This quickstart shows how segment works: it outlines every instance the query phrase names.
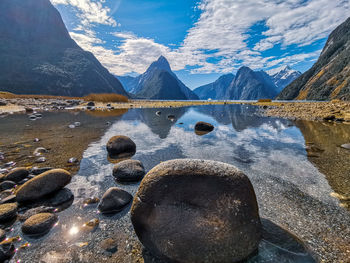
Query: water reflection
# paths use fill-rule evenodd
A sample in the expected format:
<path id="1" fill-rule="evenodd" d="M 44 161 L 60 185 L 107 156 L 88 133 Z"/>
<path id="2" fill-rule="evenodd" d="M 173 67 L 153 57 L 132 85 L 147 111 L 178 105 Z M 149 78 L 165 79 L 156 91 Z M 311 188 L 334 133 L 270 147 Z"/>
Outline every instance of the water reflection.
<path id="1" fill-rule="evenodd" d="M 97 213 L 96 205 L 83 206 L 85 199 L 96 197 L 100 198 L 109 187 L 117 186 L 135 195 L 139 184 L 118 184 L 112 175 L 113 164 L 107 158 L 106 143 L 112 137 L 118 134 L 128 135 L 137 144 L 137 151 L 133 159 L 141 160 L 147 171 L 163 161 L 178 158 L 195 158 L 216 160 L 233 164 L 245 172 L 251 180 L 255 188 L 259 204 L 261 216 L 289 230 L 303 240 L 312 250 L 317 252 L 320 260 L 332 262 L 341 262 L 350 257 L 345 245 L 350 243 L 349 213 L 339 206 L 339 201 L 330 195 L 336 187 L 327 181 L 319 164 L 307 157 L 305 147 L 305 141 L 311 142 L 326 150 L 321 154 L 320 160 L 325 160 L 324 153 L 330 160 L 340 148 L 332 146 L 325 146 L 323 140 L 335 131 L 331 128 L 322 130 L 324 135 L 317 133 L 320 128 L 298 123 L 296 127 L 289 121 L 272 118 L 261 118 L 256 113 L 256 108 L 235 105 L 182 108 L 150 109 L 133 109 L 122 115 L 104 118 L 88 116 L 89 121 L 83 117 L 70 117 L 68 124 L 78 120 L 83 125 L 73 130 L 78 131 L 83 127 L 102 131 L 97 138 L 88 140 L 80 164 L 80 170 L 68 186 L 75 196 L 72 206 L 59 214 L 60 223 L 53 231 L 38 242 L 33 242 L 30 248 L 19 252 L 13 260 L 24 259 L 28 262 L 158 262 L 143 251 L 133 230 L 129 217 L 129 206 L 119 214 L 109 217 Z M 286 236 L 273 232 L 273 236 L 284 236 L 281 240 L 272 240 L 271 236 L 261 243 L 260 254 L 250 262 L 306 262 L 310 259 L 304 250 L 295 246 L 300 243 Z M 199 136 L 194 133 L 194 126 L 197 121 L 204 121 L 213 124 L 216 128 L 211 133 Z M 118 242 L 118 250 L 113 254 L 105 252 L 100 244 L 107 238 L 115 238 Z M 83 224 L 97 218 L 100 222 L 95 230 L 82 235 L 80 229 Z M 348 138 L 344 134 L 349 130 L 342 128 L 332 137 L 340 137 L 344 135 L 344 142 Z M 35 126 L 37 137 L 45 133 L 45 126 Z M 19 123 L 9 122 L 9 127 L 0 129 L 11 130 Z M 61 137 L 70 135 L 71 130 L 61 130 Z M 13 235 L 22 234 L 17 223 Z M 77 147 L 78 140 L 72 139 L 70 147 Z M 344 155 L 337 158 L 346 167 Z M 45 115 L 41 121 L 55 122 Z M 170 114 L 175 115 L 177 121 L 167 119 Z M 79 237 L 67 243 L 67 236 Z M 342 170 L 334 162 L 328 166 L 336 166 L 340 174 Z M 108 126 L 104 125 L 107 120 L 112 124 Z M 341 182 L 336 179 L 340 190 Z M 337 192 L 346 194 L 342 189 Z M 338 145 L 338 140 L 331 143 Z M 79 133 L 85 133 L 85 128 Z M 333 149 L 328 152 L 327 147 Z"/>

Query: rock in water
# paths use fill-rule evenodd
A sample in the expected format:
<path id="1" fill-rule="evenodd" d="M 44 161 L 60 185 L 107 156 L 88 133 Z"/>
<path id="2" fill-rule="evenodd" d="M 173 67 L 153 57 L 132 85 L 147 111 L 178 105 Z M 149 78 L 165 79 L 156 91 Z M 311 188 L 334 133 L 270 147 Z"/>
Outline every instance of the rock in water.
<path id="1" fill-rule="evenodd" d="M 23 223 L 22 227 L 22 231 L 24 234 L 31 235 L 41 235 L 45 234 L 50 231 L 50 230 L 54 225 L 57 221 L 58 219 L 56 215 L 51 213 L 40 213 L 35 215 L 34 215 L 29 218 Z"/>
<path id="2" fill-rule="evenodd" d="M 10 171 L 4 178 L 4 180 L 12 181 L 17 183 L 21 181 L 26 178 L 29 174 L 29 172 L 26 168 L 20 167 L 21 168 L 16 168 Z"/>
<path id="3" fill-rule="evenodd" d="M 1 183 L 0 184 L 0 189 L 1 191 L 11 189 L 15 187 L 16 185 L 16 183 L 11 181 L 5 181 Z"/>
<path id="4" fill-rule="evenodd" d="M 195 130 L 197 131 L 206 132 L 210 132 L 214 130 L 214 126 L 212 124 L 200 121 L 201 122 L 197 122 L 195 126 Z"/>
<path id="5" fill-rule="evenodd" d="M 5 222 L 9 221 L 13 219 L 17 216 L 17 204 L 15 203 L 8 203 L 0 205 L 0 222 Z"/>
<path id="6" fill-rule="evenodd" d="M 341 147 L 345 149 L 350 150 L 350 143 L 346 144 L 341 145 Z"/>
<path id="7" fill-rule="evenodd" d="M 16 190 L 17 202 L 23 202 L 32 201 L 54 192 L 60 190 L 70 182 L 72 177 L 70 173 L 62 169 L 54 169 L 43 173 L 28 181 Z"/>
<path id="8" fill-rule="evenodd" d="M 245 259 L 257 250 L 261 235 L 261 226 L 255 192 L 248 177 L 232 165 L 213 161 L 183 159 L 164 162 L 153 168 L 144 178 L 134 199 L 131 211 L 131 219 L 136 233 L 143 245 L 153 254 L 171 261 L 184 263 L 207 262 L 237 262 Z"/>
<path id="9" fill-rule="evenodd" d="M 136 145 L 129 137 L 121 135 L 120 135 L 112 137 L 108 142 L 107 145 L 107 150 L 110 157 L 117 158 L 131 157 L 132 156 L 136 153 Z"/>
<path id="10" fill-rule="evenodd" d="M 98 209 L 103 213 L 115 213 L 120 211 L 128 204 L 129 204 L 132 199 L 132 195 L 127 192 L 121 189 L 116 187 L 111 187 L 113 188 L 108 189 L 103 196 L 98 206 Z"/>
<path id="11" fill-rule="evenodd" d="M 113 170 L 113 175 L 118 181 L 123 182 L 135 182 L 141 180 L 145 174 L 145 170 L 143 165 L 141 161 L 135 160 L 125 160 L 116 164 Z"/>

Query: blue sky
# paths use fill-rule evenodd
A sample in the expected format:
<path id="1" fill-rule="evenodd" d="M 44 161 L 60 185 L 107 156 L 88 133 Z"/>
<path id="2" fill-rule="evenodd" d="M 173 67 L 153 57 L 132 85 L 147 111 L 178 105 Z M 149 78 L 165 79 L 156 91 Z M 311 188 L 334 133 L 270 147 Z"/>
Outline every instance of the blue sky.
<path id="1" fill-rule="evenodd" d="M 152 62 L 162 54 L 168 59 L 172 68 L 183 82 L 192 89 L 199 86 L 213 81 L 223 74 L 234 73 L 242 66 L 248 66 L 256 70 L 266 70 L 286 65 L 303 72 L 312 66 L 317 59 L 331 31 L 350 15 L 350 0 L 198 0 L 85 0 L 50 0 L 60 12 L 71 35 L 83 48 L 90 51 L 115 75 L 134 75 L 143 73 Z"/>

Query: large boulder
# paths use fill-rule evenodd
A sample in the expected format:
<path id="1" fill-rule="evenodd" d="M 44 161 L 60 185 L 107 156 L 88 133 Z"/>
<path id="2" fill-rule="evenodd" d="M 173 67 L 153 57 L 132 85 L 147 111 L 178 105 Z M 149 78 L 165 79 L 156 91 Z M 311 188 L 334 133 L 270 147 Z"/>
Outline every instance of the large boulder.
<path id="1" fill-rule="evenodd" d="M 136 233 L 142 243 L 152 254 L 170 261 L 186 263 L 238 262 L 245 259 L 257 250 L 261 235 L 261 226 L 255 193 L 250 181 L 246 175 L 233 166 L 224 163 L 212 161 L 185 159 L 164 162 L 155 167 L 145 176 L 133 201 L 131 212 L 131 219 Z"/>
<path id="2" fill-rule="evenodd" d="M 33 201 L 38 199 L 44 196 L 57 191 L 61 189 L 69 183 L 70 183 L 72 176 L 68 171 L 61 169 L 54 169 L 43 173 L 39 175 L 28 181 L 20 187 L 18 189 L 16 192 L 17 200 L 18 203 L 24 202 Z"/>
<path id="3" fill-rule="evenodd" d="M 98 206 L 98 209 L 103 213 L 107 214 L 120 212 L 122 209 L 132 201 L 132 195 L 129 193 L 121 189 L 116 187 L 111 187 L 113 188 L 108 189 L 103 196 Z"/>
<path id="4" fill-rule="evenodd" d="M 113 170 L 113 176 L 120 182 L 135 182 L 141 180 L 145 174 L 145 170 L 143 165 L 141 161 L 137 160 L 126 160 L 120 162 L 116 164 Z"/>
<path id="5" fill-rule="evenodd" d="M 121 135 L 119 135 L 111 138 L 108 142 L 106 147 L 108 152 L 109 156 L 113 158 L 120 158 L 129 157 L 133 156 L 136 152 L 136 145 L 129 137 Z"/>
<path id="6" fill-rule="evenodd" d="M 30 217 L 23 223 L 22 227 L 22 231 L 24 234 L 31 235 L 41 235 L 45 234 L 50 231 L 50 230 L 54 225 L 57 221 L 58 219 L 56 215 L 52 213 L 40 213 Z"/>

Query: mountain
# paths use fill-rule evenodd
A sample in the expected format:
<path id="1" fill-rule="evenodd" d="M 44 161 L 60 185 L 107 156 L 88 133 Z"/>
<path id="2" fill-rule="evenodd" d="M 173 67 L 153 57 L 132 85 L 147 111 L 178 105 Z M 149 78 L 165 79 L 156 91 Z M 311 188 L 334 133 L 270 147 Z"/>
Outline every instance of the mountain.
<path id="1" fill-rule="evenodd" d="M 158 60 L 152 63 L 146 72 L 136 77 L 116 77 L 119 79 L 125 84 L 127 91 L 135 95 L 140 98 L 150 99 L 181 100 L 197 100 L 198 96 L 181 82 L 177 77 L 172 71 L 170 66 L 167 60 L 164 56 L 160 56 Z"/>
<path id="2" fill-rule="evenodd" d="M 205 85 L 202 86 L 195 89 L 194 92 L 200 99 L 205 100 L 209 99 L 210 98 L 216 100 L 224 99 L 226 92 L 227 88 L 229 87 L 235 76 L 232 74 L 227 74 L 218 78 L 215 82 Z"/>
<path id="3" fill-rule="evenodd" d="M 269 75 L 263 71 L 254 71 L 247 67 L 241 67 L 238 71 L 234 79 L 228 88 L 226 92 L 225 98 L 233 100 L 245 100 L 268 99 L 274 99 L 278 93 L 278 89 Z"/>
<path id="4" fill-rule="evenodd" d="M 350 17 L 345 22 L 336 28 L 330 35 L 323 49 L 317 62 L 313 66 L 312 68 L 303 74 L 289 85 L 279 94 L 278 99 L 287 100 L 297 99 L 300 100 L 326 100 L 338 98 L 350 100 Z"/>
<path id="5" fill-rule="evenodd" d="M 127 95 L 120 82 L 102 66 L 92 53 L 84 51 L 70 36 L 59 13 L 48 0 L 0 0 L 0 90 L 21 94 L 41 94 L 54 95 L 81 96 L 93 93 L 116 93 Z"/>
<path id="6" fill-rule="evenodd" d="M 288 85 L 300 76 L 302 73 L 291 68 L 287 65 L 279 68 L 267 71 L 266 73 L 269 74 L 273 81 L 276 87 L 278 88 L 279 92 L 281 91 Z"/>

